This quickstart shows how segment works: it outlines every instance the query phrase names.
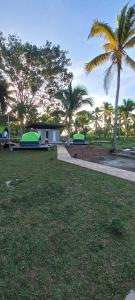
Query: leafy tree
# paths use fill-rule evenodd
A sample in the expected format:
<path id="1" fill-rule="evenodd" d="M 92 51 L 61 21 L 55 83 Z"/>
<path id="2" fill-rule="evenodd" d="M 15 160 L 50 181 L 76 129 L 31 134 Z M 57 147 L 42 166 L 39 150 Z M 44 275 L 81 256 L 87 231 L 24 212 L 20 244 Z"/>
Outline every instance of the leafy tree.
<path id="1" fill-rule="evenodd" d="M 29 104 L 25 104 L 22 102 L 17 102 L 12 105 L 12 109 L 11 112 L 15 115 L 19 122 L 20 126 L 20 135 L 22 135 L 24 130 L 24 124 L 27 125 L 28 123 L 32 123 L 37 121 L 38 119 L 38 114 L 37 107 L 34 105 Z"/>
<path id="2" fill-rule="evenodd" d="M 66 88 L 69 83 L 73 77 L 72 73 L 68 71 L 68 67 L 72 64 L 71 63 L 70 59 L 66 57 L 68 53 L 69 52 L 61 50 L 59 45 L 53 45 L 48 41 L 47 41 L 45 46 L 40 48 L 40 58 L 39 56 L 42 73 L 42 75 L 44 79 L 44 85 L 43 83 L 44 88 L 49 100 L 53 100 L 54 103 L 56 93 L 61 89 Z"/>
<path id="3" fill-rule="evenodd" d="M 20 135 L 22 135 L 23 134 L 24 124 L 25 117 L 27 113 L 27 109 L 26 105 L 22 102 L 18 103 L 12 105 L 12 112 L 15 116 L 16 114 L 16 118 L 19 120 L 20 126 Z"/>
<path id="4" fill-rule="evenodd" d="M 13 110 L 17 109 L 17 113 L 21 118 L 20 122 L 21 124 L 21 132 L 23 128 L 24 116 L 29 106 L 33 107 L 36 105 L 41 105 L 45 103 L 49 102 L 54 99 L 54 95 L 59 89 L 64 87 L 68 84 L 72 77 L 72 74 L 68 72 L 68 67 L 70 64 L 70 60 L 66 56 L 67 52 L 60 49 L 60 46 L 54 46 L 50 43 L 46 42 L 45 46 L 39 48 L 35 45 L 28 43 L 23 44 L 21 40 L 17 36 L 13 35 L 9 35 L 7 40 L 3 41 L 0 45 L 0 49 L 2 57 L 1 68 L 4 75 L 12 84 L 14 88 L 15 102 L 14 100 L 12 104 Z"/>
<path id="5" fill-rule="evenodd" d="M 123 8 L 117 18 L 117 27 L 115 31 L 106 23 L 98 21 L 94 21 L 94 22 L 90 30 L 89 37 L 99 36 L 103 36 L 107 42 L 103 46 L 104 52 L 96 57 L 86 64 L 86 72 L 90 72 L 98 66 L 110 60 L 112 65 L 107 69 L 104 80 L 104 87 L 107 93 L 108 90 L 113 68 L 115 67 L 117 70 L 117 85 L 115 103 L 115 117 L 113 137 L 112 145 L 112 149 L 115 150 L 116 148 L 116 142 L 118 111 L 118 104 L 120 88 L 120 80 L 123 62 L 126 62 L 131 69 L 135 71 L 135 61 L 126 53 L 126 49 L 129 49 L 135 46 L 135 5 L 129 7 L 127 3 Z"/>
<path id="6" fill-rule="evenodd" d="M 80 111 L 77 113 L 76 114 L 75 122 L 74 123 L 76 130 L 79 130 L 85 134 L 86 134 L 90 120 L 92 120 L 92 114 L 89 112 L 85 110 L 81 110 L 83 111 Z"/>
<path id="7" fill-rule="evenodd" d="M 67 127 L 69 136 L 70 137 L 73 118 L 74 113 L 79 109 L 85 104 L 87 104 L 91 106 L 93 105 L 93 99 L 89 97 L 85 98 L 88 94 L 87 95 L 87 90 L 83 87 L 77 87 L 73 88 L 71 82 L 67 89 L 61 90 L 61 91 L 57 93 L 56 98 L 60 100 L 62 104 L 64 112 L 65 112 L 65 120 L 67 124 Z"/>

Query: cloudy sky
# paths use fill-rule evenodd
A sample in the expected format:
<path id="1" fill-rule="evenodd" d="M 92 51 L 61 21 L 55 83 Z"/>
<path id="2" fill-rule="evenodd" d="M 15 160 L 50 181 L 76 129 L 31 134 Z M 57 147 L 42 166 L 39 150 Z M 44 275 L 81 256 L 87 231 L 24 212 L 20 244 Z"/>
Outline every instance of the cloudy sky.
<path id="1" fill-rule="evenodd" d="M 74 85 L 78 84 L 85 85 L 89 91 L 89 95 L 94 98 L 95 106 L 100 106 L 103 101 L 109 101 L 114 104 L 115 91 L 116 87 L 116 78 L 114 76 L 108 96 L 106 97 L 103 87 L 103 79 L 105 70 L 108 66 L 101 67 L 92 72 L 90 75 L 86 75 L 84 69 L 84 64 L 96 55 L 102 53 L 102 44 L 103 40 L 99 38 L 87 40 L 88 33 L 93 20 L 97 19 L 109 23 L 114 29 L 116 25 L 116 17 L 120 10 L 128 1 L 122 0 L 5 0 L 1 1 L 0 16 L 0 30 L 4 32 L 4 34 L 15 33 L 20 36 L 23 41 L 29 41 L 38 45 L 44 45 L 46 40 L 49 40 L 56 44 L 60 44 L 62 49 L 67 50 L 72 61 L 71 69 L 74 74 Z M 120 102 L 124 98 L 131 98 L 135 100 L 135 73 L 126 66 L 124 67 L 122 74 L 121 83 Z M 131 51 L 127 51 L 135 60 L 135 48 Z M 133 4 L 134 0 L 129 2 Z"/>

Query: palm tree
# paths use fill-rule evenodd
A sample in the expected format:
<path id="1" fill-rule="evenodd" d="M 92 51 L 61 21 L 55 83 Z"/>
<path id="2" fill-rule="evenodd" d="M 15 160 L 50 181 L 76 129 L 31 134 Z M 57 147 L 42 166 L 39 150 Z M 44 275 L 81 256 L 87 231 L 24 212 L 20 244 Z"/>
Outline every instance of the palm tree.
<path id="1" fill-rule="evenodd" d="M 108 126 L 106 125 L 111 125 L 112 121 L 111 123 L 112 119 L 112 116 L 114 111 L 113 107 L 110 103 L 106 102 L 103 102 L 102 110 L 104 118 L 104 127 Z"/>
<path id="2" fill-rule="evenodd" d="M 88 38 L 96 36 L 103 36 L 107 42 L 103 46 L 104 52 L 96 57 L 86 64 L 86 71 L 89 73 L 98 66 L 110 60 L 111 64 L 107 70 L 105 74 L 104 83 L 104 87 L 107 93 L 112 73 L 112 69 L 113 70 L 115 66 L 117 70 L 117 83 L 115 103 L 115 116 L 113 136 L 112 147 L 113 150 L 116 150 L 116 140 L 117 130 L 118 108 L 118 104 L 120 88 L 120 79 L 122 68 L 122 64 L 124 60 L 135 72 L 135 62 L 132 58 L 127 55 L 126 50 L 135 46 L 135 5 L 128 7 L 128 4 L 123 7 L 123 8 L 117 18 L 117 27 L 115 31 L 106 23 L 97 21 L 94 21 L 89 34 Z"/>
<path id="3" fill-rule="evenodd" d="M 80 128 L 83 133 L 84 135 L 88 129 L 88 126 L 91 119 L 92 121 L 92 113 L 88 112 L 90 111 L 83 110 L 76 113 L 75 123 L 74 123 L 76 131 L 78 128 L 80 131 Z"/>
<path id="4" fill-rule="evenodd" d="M 12 99 L 13 101 L 13 99 L 12 95 L 13 91 L 9 89 L 10 86 L 5 79 L 1 76 L 0 77 L 0 112 L 1 114 L 5 114 L 6 111 L 9 104 Z"/>
<path id="5" fill-rule="evenodd" d="M 70 137 L 71 132 L 71 128 L 73 116 L 76 111 L 85 104 L 87 104 L 91 106 L 93 105 L 93 99 L 91 98 L 83 98 L 86 97 L 88 95 L 87 90 L 83 87 L 77 87 L 73 88 L 71 82 L 67 89 L 65 89 L 57 93 L 56 97 L 61 101 L 65 114 L 65 120 L 67 123 L 68 133 Z"/>
<path id="6" fill-rule="evenodd" d="M 124 122 L 125 130 L 125 139 L 128 135 L 129 120 L 130 116 L 132 119 L 132 114 L 131 114 L 135 108 L 135 102 L 133 100 L 129 99 L 125 100 L 124 98 L 123 103 L 120 108 L 121 114 Z"/>
<path id="7" fill-rule="evenodd" d="M 94 128 L 95 126 L 95 133 L 97 130 L 98 128 L 99 130 L 100 126 L 100 122 L 102 117 L 101 114 L 101 109 L 98 107 L 96 107 L 94 111 L 92 113 L 92 120 L 93 120 L 95 124 Z"/>

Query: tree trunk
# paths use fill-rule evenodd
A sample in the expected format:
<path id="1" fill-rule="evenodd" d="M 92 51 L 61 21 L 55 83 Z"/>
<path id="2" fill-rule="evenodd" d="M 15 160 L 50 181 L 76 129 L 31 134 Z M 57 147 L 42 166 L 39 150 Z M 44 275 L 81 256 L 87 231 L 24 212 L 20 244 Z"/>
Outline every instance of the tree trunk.
<path id="1" fill-rule="evenodd" d="M 118 112 L 118 102 L 119 98 L 120 84 L 120 74 L 121 68 L 119 64 L 118 63 L 117 70 L 117 87 L 116 91 L 115 106 L 115 116 L 114 125 L 113 134 L 112 147 L 112 151 L 115 151 L 116 149 L 116 142 L 117 132 L 117 128 Z"/>
<path id="2" fill-rule="evenodd" d="M 23 132 L 23 120 L 20 120 L 20 136 L 22 136 Z"/>
<path id="3" fill-rule="evenodd" d="M 72 133 L 71 130 L 71 125 L 72 117 L 73 116 L 69 115 L 68 120 L 68 129 L 67 127 L 68 131 L 68 140 L 70 140 L 71 134 Z"/>
<path id="4" fill-rule="evenodd" d="M 128 136 L 128 122 L 126 117 L 125 124 L 125 129 L 124 140 L 125 142 Z"/>
<path id="5" fill-rule="evenodd" d="M 95 131 L 97 131 L 97 123 L 98 121 L 96 117 L 95 124 Z"/>
<path id="6" fill-rule="evenodd" d="M 121 116 L 120 112 L 118 112 L 119 124 L 119 133 L 118 134 L 120 139 L 121 133 Z"/>

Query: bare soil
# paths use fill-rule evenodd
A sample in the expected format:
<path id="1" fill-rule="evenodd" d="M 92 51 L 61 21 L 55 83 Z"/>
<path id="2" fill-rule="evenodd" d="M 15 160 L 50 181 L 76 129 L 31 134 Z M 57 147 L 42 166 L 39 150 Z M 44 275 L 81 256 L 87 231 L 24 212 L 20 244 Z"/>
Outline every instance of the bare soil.
<path id="1" fill-rule="evenodd" d="M 95 146 L 85 145 L 70 145 L 66 147 L 71 156 L 76 158 L 85 160 L 95 162 L 100 162 L 106 158 L 111 158 L 114 156 L 110 153 L 109 149 L 96 147 Z"/>
<path id="2" fill-rule="evenodd" d="M 117 157 L 112 154 L 109 150 L 110 149 L 95 147 L 96 146 L 86 145 L 70 145 L 66 147 L 72 157 L 101 164 L 109 166 L 126 170 L 130 171 L 135 172 L 135 159 L 131 158 L 122 157 L 118 156 Z"/>

